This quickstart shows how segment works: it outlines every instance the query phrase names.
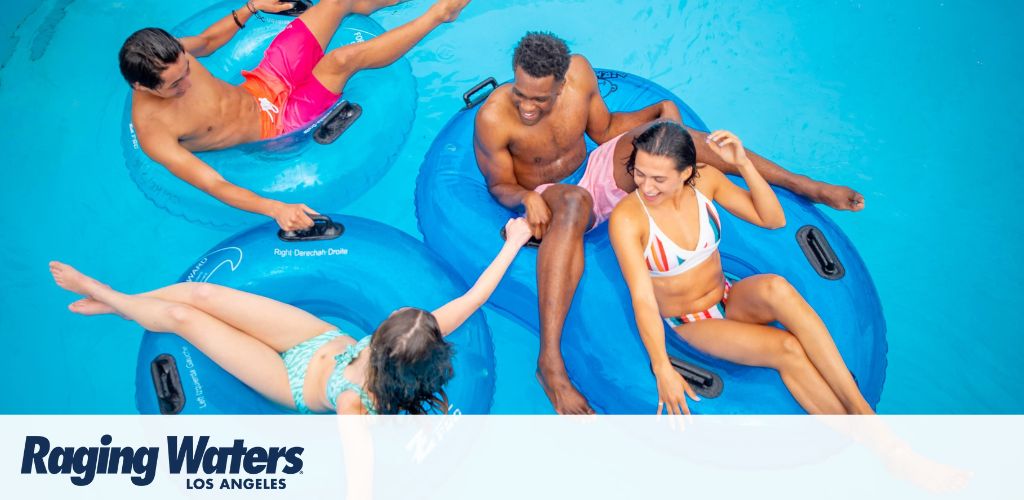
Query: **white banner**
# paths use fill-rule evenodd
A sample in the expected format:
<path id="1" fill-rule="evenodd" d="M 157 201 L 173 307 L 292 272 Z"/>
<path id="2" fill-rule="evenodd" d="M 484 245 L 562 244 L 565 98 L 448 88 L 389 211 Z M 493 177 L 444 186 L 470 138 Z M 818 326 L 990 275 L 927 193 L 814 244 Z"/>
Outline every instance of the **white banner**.
<path id="1" fill-rule="evenodd" d="M 337 498 L 424 499 L 629 498 L 652 496 L 679 498 L 835 499 L 840 498 L 1020 498 L 1024 491 L 1024 416 L 763 417 L 759 416 L 634 417 L 480 416 L 451 415 L 426 417 L 242 416 L 0 416 L 0 463 L 6 498 L 176 498 Z"/>

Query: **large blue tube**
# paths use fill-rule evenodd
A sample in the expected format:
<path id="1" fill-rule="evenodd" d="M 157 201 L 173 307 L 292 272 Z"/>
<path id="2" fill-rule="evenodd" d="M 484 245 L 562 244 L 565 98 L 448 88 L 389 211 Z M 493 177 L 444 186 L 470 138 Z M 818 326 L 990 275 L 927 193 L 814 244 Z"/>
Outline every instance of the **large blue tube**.
<path id="1" fill-rule="evenodd" d="M 214 247 L 185 272 L 179 281 L 216 283 L 293 304 L 336 325 L 357 338 L 371 332 L 396 308 L 411 306 L 432 310 L 465 292 L 466 285 L 441 259 L 414 238 L 386 225 L 358 217 L 337 216 L 333 219 L 346 227 L 340 238 L 325 241 L 283 242 L 276 237 L 276 227 L 270 222 L 233 236 Z M 200 351 L 177 335 L 145 332 L 140 349 L 136 382 L 136 403 L 140 413 L 231 414 L 261 414 L 286 413 L 290 411 L 267 400 L 219 367 Z M 482 313 L 477 313 L 446 339 L 455 345 L 454 378 L 445 389 L 454 411 L 472 414 L 489 413 L 494 393 L 494 363 L 492 338 Z"/>
<path id="2" fill-rule="evenodd" d="M 197 155 L 229 181 L 264 197 L 289 203 L 304 203 L 321 212 L 338 210 L 363 193 L 385 174 L 396 159 L 414 121 L 417 98 L 416 85 L 409 63 L 403 58 L 391 65 L 380 69 L 360 71 L 347 82 L 341 99 L 361 105 L 362 115 L 332 144 L 320 145 L 310 139 L 316 127 L 307 127 L 279 137 Z M 131 120 L 131 95 L 129 91 L 123 114 L 122 148 L 130 175 L 146 197 L 168 212 L 195 222 L 222 228 L 239 229 L 263 222 L 265 218 L 228 206 L 171 174 L 166 168 L 150 159 L 140 148 Z M 266 48 L 292 18 L 267 14 L 265 23 L 254 18 L 228 43 L 213 54 L 199 60 L 213 75 L 234 85 L 242 82 L 241 71 L 255 68 L 261 61 Z M 343 21 L 327 50 L 373 38 L 385 31 L 379 24 L 365 16 L 349 15 Z M 172 31 L 175 36 L 196 35 L 237 6 L 235 2 L 221 2 L 184 21 Z"/>
<path id="3" fill-rule="evenodd" d="M 786 214 L 788 226 L 772 231 L 755 227 L 721 210 L 723 233 L 720 249 L 725 272 L 739 278 L 763 272 L 785 276 L 821 315 L 868 402 L 877 405 L 884 380 L 887 348 L 881 304 L 867 269 L 850 241 L 829 218 L 806 200 L 782 189 L 775 188 Z M 598 228 L 585 237 L 585 270 L 563 331 L 562 348 L 570 377 L 598 411 L 609 413 L 654 413 L 659 400 L 649 358 L 636 329 L 630 298 L 604 226 Z M 416 205 L 420 228 L 427 244 L 445 258 L 465 277 L 476 276 L 502 243 L 497 230 L 513 214 L 493 201 L 475 161 L 472 140 L 476 108 L 459 111 L 440 132 L 426 156 L 417 182 Z M 720 396 L 689 404 L 695 413 L 802 413 L 774 370 L 742 366 L 701 354 L 666 329 L 670 354 L 716 373 L 725 384 Z M 631 111 L 669 98 L 678 105 L 688 126 L 708 130 L 685 103 L 656 84 L 624 72 L 597 70 L 601 92 L 611 111 Z M 536 284 L 536 250 L 523 250 L 490 302 L 535 329 L 539 330 Z M 818 275 L 810 261 L 828 258 L 829 245 L 846 273 L 837 279 Z M 811 244 L 801 227 L 816 227 Z M 807 252 L 797 242 L 803 238 Z"/>

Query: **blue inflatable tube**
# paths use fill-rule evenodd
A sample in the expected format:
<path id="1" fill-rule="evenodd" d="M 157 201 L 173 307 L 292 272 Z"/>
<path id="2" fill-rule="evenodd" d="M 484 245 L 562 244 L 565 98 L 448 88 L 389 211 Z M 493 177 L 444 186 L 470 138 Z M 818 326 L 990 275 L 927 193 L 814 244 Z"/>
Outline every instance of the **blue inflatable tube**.
<path id="1" fill-rule="evenodd" d="M 397 229 L 359 217 L 337 216 L 333 220 L 344 225 L 345 231 L 337 240 L 288 242 L 278 240 L 274 223 L 267 223 L 226 239 L 197 260 L 178 281 L 216 283 L 268 297 L 300 307 L 337 326 L 357 338 L 372 332 L 396 308 L 411 306 L 433 310 L 466 291 L 465 283 L 441 260 L 420 242 Z M 136 405 L 141 414 L 271 414 L 292 412 L 264 398 L 222 369 L 196 348 L 177 335 L 145 332 L 139 352 L 136 381 Z M 494 362 L 492 336 L 481 312 L 477 313 L 446 339 L 455 345 L 454 378 L 445 389 L 454 411 L 471 414 L 489 413 L 494 395 Z"/>
<path id="2" fill-rule="evenodd" d="M 320 121 L 286 135 L 222 150 L 199 153 L 198 157 L 215 169 L 227 180 L 266 198 L 292 203 L 304 203 L 321 212 L 338 210 L 363 193 L 387 172 L 405 142 L 415 116 L 417 98 L 415 81 L 409 64 L 404 58 L 387 67 L 357 72 L 346 85 L 341 99 L 357 104 L 362 108 L 362 115 L 333 144 L 321 145 L 310 139 Z M 131 94 L 130 90 L 123 112 L 122 148 L 130 176 L 147 198 L 163 209 L 194 222 L 226 229 L 240 229 L 264 222 L 266 218 L 230 207 L 176 177 L 141 151 L 131 119 Z M 267 14 L 265 24 L 254 18 L 230 42 L 213 54 L 199 60 L 213 75 L 235 85 L 243 81 L 240 71 L 254 68 L 261 62 L 265 49 L 292 18 Z M 349 15 L 343 21 L 327 50 L 373 38 L 385 31 L 379 24 L 365 16 Z M 234 2 L 218 3 L 188 19 L 173 30 L 175 36 L 195 35 L 238 6 Z"/>
<path id="3" fill-rule="evenodd" d="M 723 233 L 720 249 L 725 272 L 739 279 L 762 272 L 786 276 L 822 317 L 869 404 L 878 404 L 885 375 L 887 345 L 881 304 L 866 267 L 849 240 L 833 222 L 808 201 L 785 190 L 775 188 L 787 216 L 787 227 L 773 231 L 757 228 L 721 210 Z M 655 413 L 658 397 L 648 355 L 637 332 L 629 294 L 604 225 L 585 237 L 585 271 L 571 307 L 563 334 L 562 349 L 570 377 L 598 411 L 618 414 Z M 417 182 L 416 205 L 419 224 L 427 245 L 446 258 L 465 277 L 476 276 L 502 243 L 497 231 L 514 214 L 497 204 L 489 194 L 474 157 L 472 141 L 476 108 L 459 111 L 440 133 L 427 153 Z M 694 413 L 738 414 L 781 414 L 802 412 L 774 370 L 743 366 L 707 356 L 689 346 L 667 329 L 669 354 L 716 374 L 720 396 L 689 404 Z M 625 72 L 597 70 L 601 91 L 611 111 L 634 110 L 669 98 L 678 105 L 688 126 L 707 131 L 707 127 L 682 100 L 653 83 Z M 490 302 L 538 332 L 539 327 L 536 285 L 536 250 L 526 249 L 520 254 Z M 815 266 L 826 268 L 819 274 Z"/>

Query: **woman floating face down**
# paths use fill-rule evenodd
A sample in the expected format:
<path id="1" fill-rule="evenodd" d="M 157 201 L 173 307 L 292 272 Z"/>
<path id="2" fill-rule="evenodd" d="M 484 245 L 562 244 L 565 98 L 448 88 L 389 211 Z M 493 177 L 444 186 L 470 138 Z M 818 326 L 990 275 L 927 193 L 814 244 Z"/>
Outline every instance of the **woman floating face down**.
<path id="1" fill-rule="evenodd" d="M 268 298 L 217 285 L 205 283 L 179 283 L 141 294 L 123 294 L 61 262 L 50 262 L 50 270 L 58 286 L 85 297 L 70 304 L 70 311 L 84 315 L 117 314 L 153 332 L 175 333 L 191 343 L 228 372 L 265 397 L 281 405 L 304 412 L 336 412 L 340 414 L 418 414 L 449 409 L 443 387 L 454 375 L 452 364 L 453 347 L 443 338 L 461 325 L 488 299 L 523 244 L 530 238 L 529 227 L 521 217 L 507 222 L 505 245 L 469 291 L 432 312 L 409 307 L 396 310 L 370 336 L 358 342 L 335 327 L 298 308 Z"/>
<path id="2" fill-rule="evenodd" d="M 873 413 L 863 398 L 822 320 L 785 278 L 775 275 L 755 275 L 731 284 L 724 276 L 718 246 L 721 239 L 721 224 L 714 202 L 743 220 L 762 227 L 775 229 L 785 225 L 785 215 L 773 191 L 752 165 L 739 138 L 728 131 L 715 131 L 706 138 L 710 150 L 739 171 L 750 190 L 739 187 L 714 168 L 700 168 L 691 136 L 682 126 L 669 122 L 653 122 L 632 131 L 633 149 L 626 166 L 637 186 L 635 195 L 623 199 L 612 213 L 608 232 L 630 291 L 639 332 L 649 354 L 658 385 L 657 412 L 690 413 L 684 394 L 697 401 L 697 396 L 671 364 L 665 347 L 663 322 L 696 349 L 733 362 L 776 369 L 799 404 L 810 413 Z M 785 329 L 767 326 L 777 320 Z"/>

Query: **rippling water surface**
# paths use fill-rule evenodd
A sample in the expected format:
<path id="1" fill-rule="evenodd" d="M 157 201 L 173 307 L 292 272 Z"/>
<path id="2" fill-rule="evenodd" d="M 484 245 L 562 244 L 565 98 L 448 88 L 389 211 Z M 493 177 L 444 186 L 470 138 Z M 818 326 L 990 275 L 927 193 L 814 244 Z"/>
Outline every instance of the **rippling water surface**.
<path id="1" fill-rule="evenodd" d="M 554 31 L 597 66 L 623 69 L 652 79 L 682 96 L 713 127 L 735 130 L 750 147 L 793 170 L 863 191 L 868 209 L 858 214 L 829 212 L 857 244 L 872 273 L 885 307 L 890 345 L 888 377 L 879 410 L 891 413 L 1024 413 L 1024 332 L 1014 318 L 1024 296 L 1021 235 L 1024 228 L 1014 202 L 1024 177 L 1016 136 L 1024 107 L 1020 94 L 1024 45 L 1016 29 L 1024 9 L 1016 5 L 977 5 L 966 2 L 908 2 L 897 6 L 855 2 L 731 2 L 475 0 L 457 23 L 439 29 L 408 55 L 419 84 L 419 113 L 397 166 L 347 212 L 375 218 L 418 236 L 412 203 L 414 180 L 421 158 L 438 130 L 461 104 L 461 93 L 486 76 L 509 79 L 512 46 L 526 30 Z M 207 5 L 206 1 L 150 2 L 98 0 L 53 0 L 15 5 L 0 25 L 0 97 L 6 117 L 0 145 L 5 153 L 0 213 L 7 236 L 1 242 L 0 330 L 10 357 L 0 368 L 8 393 L 0 404 L 3 413 L 133 413 L 134 367 L 140 329 L 119 319 L 78 319 L 63 309 L 71 297 L 50 284 L 45 263 L 52 258 L 70 261 L 129 292 L 166 285 L 206 249 L 228 235 L 169 216 L 144 199 L 127 176 L 118 140 L 120 114 L 126 88 L 117 71 L 116 52 L 126 35 L 143 25 L 170 27 Z M 499 358 L 496 412 L 539 413 L 552 411 L 532 377 L 536 343 L 533 336 L 490 310 Z M 373 16 L 390 29 L 423 12 L 425 2 L 417 0 Z"/>

